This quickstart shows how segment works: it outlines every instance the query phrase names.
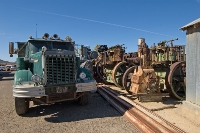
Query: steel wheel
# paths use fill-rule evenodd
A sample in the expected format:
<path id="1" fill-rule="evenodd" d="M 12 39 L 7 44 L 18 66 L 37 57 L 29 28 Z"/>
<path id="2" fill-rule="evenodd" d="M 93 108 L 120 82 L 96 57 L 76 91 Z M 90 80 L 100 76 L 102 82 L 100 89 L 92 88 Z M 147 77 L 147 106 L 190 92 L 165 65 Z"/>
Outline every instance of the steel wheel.
<path id="1" fill-rule="evenodd" d="M 180 100 L 184 100 L 186 96 L 186 88 L 185 81 L 186 75 L 186 71 L 185 67 L 186 68 L 185 64 L 187 63 L 184 62 L 177 62 L 173 64 L 170 67 L 170 71 L 168 77 L 168 82 L 170 87 L 169 90 L 171 95 L 176 98 Z"/>
<path id="2" fill-rule="evenodd" d="M 131 66 L 133 67 L 128 68 L 125 72 L 122 79 L 122 84 L 124 89 L 130 94 L 132 94 L 131 90 L 130 92 L 131 83 L 131 79 L 132 75 L 134 72 L 135 66 Z"/>
<path id="3" fill-rule="evenodd" d="M 122 80 L 122 78 L 127 68 L 126 64 L 128 63 L 125 62 L 121 62 L 117 64 L 114 68 L 112 72 L 112 79 L 115 85 L 120 88 L 123 89 Z"/>
<path id="4" fill-rule="evenodd" d="M 104 81 L 103 75 L 104 77 L 103 69 L 102 60 L 99 60 L 96 65 L 96 72 L 99 78 Z"/>

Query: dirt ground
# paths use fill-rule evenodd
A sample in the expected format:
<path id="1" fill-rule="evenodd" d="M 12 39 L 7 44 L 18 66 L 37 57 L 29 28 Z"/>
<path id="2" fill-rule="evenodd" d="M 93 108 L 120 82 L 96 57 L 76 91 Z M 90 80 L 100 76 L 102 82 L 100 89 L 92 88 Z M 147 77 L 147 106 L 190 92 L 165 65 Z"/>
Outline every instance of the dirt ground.
<path id="1" fill-rule="evenodd" d="M 89 100 L 89 104 L 86 106 L 81 106 L 77 104 L 77 101 L 69 101 L 50 105 L 34 106 L 31 103 L 31 108 L 27 114 L 23 116 L 18 116 L 15 111 L 14 106 L 14 97 L 12 96 L 13 72 L 7 72 L 3 73 L 3 77 L 0 81 L 0 92 L 1 90 L 0 99 L 0 119 L 0 133 L 9 133 L 14 132 L 18 133 L 41 132 L 56 133 L 54 132 L 78 133 L 76 132 L 85 133 L 99 133 L 103 132 L 108 133 L 132 133 L 139 132 L 131 123 L 122 116 L 103 98 L 97 93 L 91 93 Z M 144 106 L 150 109 L 167 120 L 185 131 L 189 133 L 198 133 L 200 130 L 200 123 L 196 123 L 186 118 L 179 113 L 183 102 L 177 100 L 170 97 L 164 97 L 162 102 L 147 102 L 142 103 L 135 99 L 134 101 L 138 102 Z M 120 91 L 125 94 L 128 92 L 112 86 L 113 89 Z"/>
<path id="2" fill-rule="evenodd" d="M 31 107 L 29 111 L 26 115 L 22 116 L 18 116 L 15 111 L 14 106 L 14 98 L 12 95 L 13 75 L 13 71 L 12 73 L 6 72 L 3 77 L 0 81 L 0 123 L 0 133 L 30 133 L 34 132 L 51 133 L 107 133 L 132 133 L 139 132 L 133 125 L 116 111 L 105 99 L 100 96 L 100 94 L 96 93 L 91 94 L 89 100 L 89 104 L 85 106 L 81 106 L 77 104 L 77 101 L 69 101 L 55 104 L 51 105 L 35 106 L 31 105 Z"/>

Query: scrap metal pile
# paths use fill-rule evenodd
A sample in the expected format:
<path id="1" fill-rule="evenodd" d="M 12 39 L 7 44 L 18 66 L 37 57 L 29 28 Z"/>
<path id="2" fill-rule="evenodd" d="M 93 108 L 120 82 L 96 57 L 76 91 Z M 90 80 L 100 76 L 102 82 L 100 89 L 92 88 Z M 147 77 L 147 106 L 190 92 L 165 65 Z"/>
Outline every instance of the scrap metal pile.
<path id="1" fill-rule="evenodd" d="M 105 83 L 113 83 L 117 86 L 121 88 L 123 88 L 122 79 L 124 74 L 127 69 L 135 65 L 135 64 L 139 64 L 139 60 L 135 59 L 137 58 L 137 53 L 132 53 L 126 54 L 125 52 L 125 48 L 123 47 L 123 43 L 122 45 L 118 45 L 108 48 L 107 45 L 101 45 L 98 49 L 99 55 L 94 64 L 94 69 L 95 77 L 97 77 L 103 81 Z"/>
<path id="2" fill-rule="evenodd" d="M 98 48 L 99 56 L 93 60 L 93 64 L 94 76 L 98 82 L 99 78 L 105 83 L 114 83 L 118 87 L 125 90 L 129 93 L 136 96 L 145 95 L 151 95 L 153 96 L 161 94 L 161 92 L 169 92 L 171 96 L 181 100 L 185 99 L 185 77 L 186 79 L 185 46 L 183 45 L 173 45 L 173 41 L 177 40 L 177 39 L 166 41 L 159 42 L 158 44 L 153 46 L 149 48 L 145 42 L 145 38 L 140 38 L 138 42 L 138 51 L 131 53 L 125 53 L 125 49 L 122 45 L 118 45 L 108 48 L 107 45 L 102 45 Z"/>

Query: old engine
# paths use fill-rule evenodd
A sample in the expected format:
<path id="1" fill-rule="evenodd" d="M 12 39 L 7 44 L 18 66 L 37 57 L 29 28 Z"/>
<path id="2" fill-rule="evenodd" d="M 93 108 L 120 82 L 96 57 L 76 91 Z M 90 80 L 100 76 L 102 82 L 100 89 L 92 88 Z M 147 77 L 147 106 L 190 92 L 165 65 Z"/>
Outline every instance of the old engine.
<path id="1" fill-rule="evenodd" d="M 170 92 L 171 95 L 181 100 L 185 98 L 185 79 L 186 75 L 185 54 L 185 46 L 183 45 L 179 45 L 173 46 L 173 41 L 178 39 L 176 39 L 165 41 L 159 42 L 157 46 L 155 45 L 149 48 L 146 44 L 144 39 L 140 37 L 139 41 L 138 50 L 138 55 L 137 59 L 140 59 L 140 65 L 136 67 L 127 70 L 124 75 L 123 82 L 124 88 L 131 94 L 137 94 L 135 95 L 144 94 L 158 94 L 162 91 L 165 91 Z M 170 44 L 166 43 L 170 42 Z"/>

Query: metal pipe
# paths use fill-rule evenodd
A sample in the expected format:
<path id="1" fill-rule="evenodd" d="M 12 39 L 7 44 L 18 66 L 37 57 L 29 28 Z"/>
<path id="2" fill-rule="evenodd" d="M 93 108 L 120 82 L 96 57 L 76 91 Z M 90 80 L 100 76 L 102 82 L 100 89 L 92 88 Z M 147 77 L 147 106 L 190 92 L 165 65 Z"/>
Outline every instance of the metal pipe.
<path id="1" fill-rule="evenodd" d="M 132 123 L 141 131 L 144 132 L 164 132 L 176 132 L 176 130 L 170 129 L 164 126 L 154 119 L 150 117 L 134 106 L 120 98 L 120 96 L 122 95 L 118 94 L 112 90 L 105 87 L 100 87 L 102 88 L 98 88 L 98 92 L 105 98 L 109 101 L 110 101 L 111 106 L 112 105 Z"/>
<path id="2" fill-rule="evenodd" d="M 102 91 L 106 92 L 106 95 L 110 95 L 110 96 L 118 101 L 118 104 L 122 104 L 124 106 L 122 107 L 128 108 L 124 114 L 125 117 L 129 120 L 136 126 L 134 121 L 131 120 L 138 120 L 144 124 L 146 125 L 138 125 L 143 127 L 141 128 L 144 129 L 143 128 L 147 129 L 149 126 L 151 129 L 150 133 L 151 132 L 176 132 L 185 133 L 184 131 L 167 121 L 158 115 L 139 104 L 121 95 L 115 91 L 108 87 L 104 86 L 100 88 L 98 88 L 98 91 L 104 90 Z M 134 119 L 132 119 L 132 116 L 134 116 Z M 140 129 L 142 132 L 143 130 Z M 145 132 L 147 132 L 146 130 Z"/>
<path id="3" fill-rule="evenodd" d="M 100 89 L 99 88 L 97 89 L 100 94 L 114 107 L 125 117 L 141 131 L 141 132 L 146 133 L 157 133 L 153 131 L 152 130 L 152 129 L 148 127 L 143 123 L 139 120 L 126 109 L 121 106 L 120 105 L 117 101 L 112 98 L 107 92 L 104 91 L 106 90 Z"/>

